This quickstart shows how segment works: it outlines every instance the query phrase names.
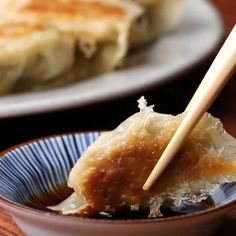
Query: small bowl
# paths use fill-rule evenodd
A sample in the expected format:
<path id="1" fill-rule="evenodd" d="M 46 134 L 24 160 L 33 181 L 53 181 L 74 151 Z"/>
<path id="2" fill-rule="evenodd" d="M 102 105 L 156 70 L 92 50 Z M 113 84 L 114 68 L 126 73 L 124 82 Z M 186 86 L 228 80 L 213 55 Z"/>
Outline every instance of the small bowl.
<path id="1" fill-rule="evenodd" d="M 47 195 L 59 201 L 65 198 L 60 186 L 65 185 L 67 181 L 70 170 L 81 155 L 87 148 L 101 134 L 98 132 L 86 132 L 56 136 L 30 141 L 12 148 L 0 154 L 0 205 L 12 213 L 12 215 L 18 225 L 29 235 L 40 236 L 44 235 L 53 236 L 106 236 L 111 235 L 116 236 L 120 235 L 125 236 L 133 235 L 140 236 L 152 236 L 156 235 L 163 236 L 202 236 L 211 234 L 220 224 L 226 215 L 234 208 L 236 208 L 236 184 L 223 184 L 214 194 L 214 198 L 217 206 L 206 210 L 179 216 L 170 217 L 158 219 L 134 220 L 116 220 L 90 219 L 71 216 L 65 216 L 27 206 L 33 196 L 38 196 L 39 199 L 48 200 L 39 194 L 47 191 Z"/>

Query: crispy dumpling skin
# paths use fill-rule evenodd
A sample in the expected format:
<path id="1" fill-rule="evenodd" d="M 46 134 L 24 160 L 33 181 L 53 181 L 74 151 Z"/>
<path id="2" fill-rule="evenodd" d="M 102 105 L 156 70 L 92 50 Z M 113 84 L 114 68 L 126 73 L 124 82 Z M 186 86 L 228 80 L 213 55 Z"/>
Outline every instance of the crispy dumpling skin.
<path id="1" fill-rule="evenodd" d="M 150 216 L 156 216 L 160 214 L 159 207 L 166 198 L 174 198 L 176 205 L 180 204 L 181 197 L 187 194 L 194 200 L 197 196 L 202 199 L 212 192 L 220 183 L 236 180 L 236 140 L 224 131 L 222 124 L 219 119 L 215 118 L 209 114 L 206 114 L 191 134 L 179 152 L 152 189 L 148 192 L 143 191 L 142 187 L 144 183 L 184 116 L 184 113 L 175 116 L 157 113 L 153 111 L 152 107 L 146 107 L 143 98 L 140 102 L 141 110 L 127 119 L 122 123 L 113 131 L 103 133 L 85 152 L 72 169 L 69 177 L 68 186 L 73 188 L 81 204 L 77 206 L 78 214 L 88 207 L 100 211 L 106 211 L 113 212 L 123 206 L 149 207 L 150 211 Z"/>

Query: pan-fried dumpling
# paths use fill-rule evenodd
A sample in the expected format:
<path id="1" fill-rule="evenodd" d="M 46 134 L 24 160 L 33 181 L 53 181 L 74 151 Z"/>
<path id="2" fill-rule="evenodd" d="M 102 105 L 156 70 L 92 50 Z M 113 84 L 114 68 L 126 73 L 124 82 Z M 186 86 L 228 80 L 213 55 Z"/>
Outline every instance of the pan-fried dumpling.
<path id="1" fill-rule="evenodd" d="M 130 0 L 140 5 L 143 9 L 143 13 L 140 17 L 136 19 L 134 24 L 132 26 L 130 36 L 130 47 L 135 47 L 140 46 L 153 40 L 160 36 L 164 33 L 174 28 L 179 22 L 181 18 L 184 9 L 184 5 L 185 1 L 183 0 Z M 124 1 L 130 1 L 128 0 L 121 0 Z"/>
<path id="2" fill-rule="evenodd" d="M 176 199 L 174 203 L 177 207 L 181 202 L 181 198 L 186 195 L 194 201 L 199 201 L 205 199 L 208 194 L 211 194 L 220 183 L 236 180 L 236 140 L 224 131 L 222 124 L 219 119 L 215 118 L 209 114 L 205 115 L 188 138 L 183 146 L 163 174 L 158 180 L 156 184 L 148 193 L 141 188 L 179 125 L 185 114 L 183 113 L 176 116 L 157 113 L 153 111 L 153 107 L 147 107 L 145 101 L 142 97 L 139 101 L 140 112 L 131 116 L 112 131 L 103 133 L 85 152 L 72 169 L 69 177 L 68 186 L 74 189 L 74 198 L 80 203 L 70 205 L 70 198 L 57 207 L 53 207 L 54 210 L 61 210 L 63 214 L 76 213 L 82 215 L 90 208 L 96 211 L 101 211 L 114 212 L 121 207 L 126 206 L 130 206 L 134 209 L 145 206 L 149 208 L 149 216 L 158 216 L 160 213 L 159 209 L 164 200 L 168 198 Z"/>
<path id="3" fill-rule="evenodd" d="M 14 21 L 16 22 L 6 22 L 0 25 L 0 94 L 9 91 L 21 76 L 27 78 L 27 83 L 30 84 L 34 82 L 34 80 L 47 80 L 56 76 L 68 70 L 73 64 L 75 59 L 74 55 L 75 45 L 75 41 L 67 35 L 65 35 L 54 29 L 49 29 L 38 23 L 32 23 L 20 22 Z"/>
<path id="4" fill-rule="evenodd" d="M 179 20 L 183 7 L 183 0 L 49 0 L 0 0 L 0 93 L 6 93 L 11 90 L 24 90 L 45 88 L 67 83 L 73 81 L 113 70 L 123 64 L 129 48 L 135 47 L 151 41 L 161 34 L 175 25 Z"/>
<path id="5" fill-rule="evenodd" d="M 2 83 L 2 91 L 7 86 L 10 90 L 11 85 L 23 77 L 25 84 L 31 83 L 47 82 L 53 79 L 61 80 L 65 81 L 65 73 L 70 69 L 73 73 L 74 79 L 81 78 L 109 71 L 121 65 L 128 50 L 128 46 L 129 30 L 135 18 L 142 14 L 142 10 L 140 6 L 134 3 L 128 1 L 110 0 L 52 0 L 48 1 L 34 0 L 0 0 L 0 88 Z"/>

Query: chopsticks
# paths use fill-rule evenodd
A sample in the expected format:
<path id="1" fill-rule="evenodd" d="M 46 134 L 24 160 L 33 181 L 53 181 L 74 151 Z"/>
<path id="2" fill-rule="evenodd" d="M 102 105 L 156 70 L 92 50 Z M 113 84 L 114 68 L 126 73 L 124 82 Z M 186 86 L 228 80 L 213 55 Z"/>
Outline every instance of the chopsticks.
<path id="1" fill-rule="evenodd" d="M 214 101 L 225 85 L 229 79 L 231 74 L 236 67 L 236 25 L 235 25 L 222 47 L 216 57 L 202 81 L 185 110 L 186 114 L 184 118 L 170 141 L 148 178 L 143 186 L 143 190 L 149 190 L 155 182 L 160 176 L 183 144 L 185 140 L 197 124 Z"/>

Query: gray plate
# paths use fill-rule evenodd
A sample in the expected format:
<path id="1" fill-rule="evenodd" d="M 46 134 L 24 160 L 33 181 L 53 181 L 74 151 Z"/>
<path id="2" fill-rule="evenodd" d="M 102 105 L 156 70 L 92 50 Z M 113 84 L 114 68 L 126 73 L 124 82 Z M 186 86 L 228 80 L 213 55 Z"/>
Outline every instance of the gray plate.
<path id="1" fill-rule="evenodd" d="M 131 56 L 128 60 L 130 66 L 114 72 L 99 76 L 56 89 L 38 92 L 4 96 L 0 98 L 0 118 L 32 114 L 49 111 L 58 110 L 70 107 L 78 107 L 105 100 L 111 99 L 134 92 L 155 84 L 155 86 L 171 79 L 178 78 L 178 74 L 193 66 L 213 51 L 221 39 L 223 31 L 222 23 L 221 19 L 215 9 L 209 2 L 202 0 L 188 0 L 183 19 L 177 28 L 157 41 L 154 45 Z"/>

